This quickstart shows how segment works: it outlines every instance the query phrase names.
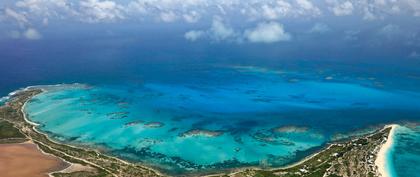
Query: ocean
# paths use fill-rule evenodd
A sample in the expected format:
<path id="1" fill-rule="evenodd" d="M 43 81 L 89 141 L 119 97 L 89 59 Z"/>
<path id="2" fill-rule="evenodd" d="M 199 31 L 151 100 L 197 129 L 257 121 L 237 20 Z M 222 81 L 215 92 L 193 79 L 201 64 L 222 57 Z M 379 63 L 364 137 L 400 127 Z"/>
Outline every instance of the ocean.
<path id="1" fill-rule="evenodd" d="M 59 141 L 72 144 L 98 148 L 105 152 L 133 162 L 139 162 L 159 169 L 167 173 L 176 175 L 212 172 L 245 166 L 272 167 L 283 166 L 297 161 L 323 147 L 326 143 L 386 124 L 418 121 L 420 109 L 420 94 L 410 89 L 403 89 L 383 77 L 368 77 L 361 75 L 348 76 L 304 69 L 277 69 L 243 65 L 212 65 L 193 69 L 152 68 L 162 74 L 148 79 L 118 83 L 75 84 L 44 87 L 47 92 L 37 96 L 29 102 L 25 108 L 29 119 L 41 125 L 39 129 Z M 395 171 L 404 170 L 401 166 L 395 165 Z M 403 164 L 409 159 L 400 158 Z M 412 154 L 417 152 L 408 149 Z"/>
<path id="2" fill-rule="evenodd" d="M 171 174 L 204 173 L 245 166 L 273 167 L 286 165 L 295 162 L 324 147 L 328 142 L 353 135 L 367 132 L 386 124 L 395 123 L 419 122 L 420 102 L 420 72 L 417 62 L 405 60 L 401 61 L 373 58 L 366 60 L 351 55 L 338 59 L 308 59 L 281 57 L 271 52 L 264 52 L 263 47 L 197 43 L 189 45 L 179 41 L 164 43 L 150 41 L 139 45 L 117 38 L 96 40 L 79 38 L 72 42 L 47 41 L 28 42 L 16 41 L 0 48 L 0 97 L 7 96 L 10 92 L 32 85 L 70 84 L 48 88 L 48 92 L 35 97 L 26 107 L 29 119 L 40 124 L 40 130 L 52 136 L 55 140 L 73 144 L 97 148 L 107 153 L 132 161 L 155 167 Z M 399 176 L 416 176 L 416 168 L 409 165 L 418 159 L 418 138 L 413 133 L 397 134 L 393 167 Z M 6 100 L 1 98 L 0 105 Z"/>
<path id="3" fill-rule="evenodd" d="M 389 170 L 393 176 L 402 177 L 419 177 L 420 166 L 413 164 L 420 164 L 420 126 L 417 124 L 409 124 L 409 125 L 397 127 L 394 137 L 394 142 L 389 155 L 388 160 L 392 162 Z"/>

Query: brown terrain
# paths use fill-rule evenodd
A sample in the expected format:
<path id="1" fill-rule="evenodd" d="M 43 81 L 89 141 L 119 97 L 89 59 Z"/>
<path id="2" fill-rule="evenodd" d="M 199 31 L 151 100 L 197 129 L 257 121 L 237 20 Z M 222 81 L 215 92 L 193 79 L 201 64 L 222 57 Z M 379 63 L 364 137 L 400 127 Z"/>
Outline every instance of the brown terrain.
<path id="1" fill-rule="evenodd" d="M 36 145 L 32 143 L 26 142 L 27 143 L 11 144 L 0 144 L 0 176 L 5 177 L 29 177 L 27 176 L 36 177 L 45 177 L 49 175 L 47 173 L 60 170 L 67 168 L 68 164 L 60 159 L 51 155 L 47 155 L 43 153 L 38 149 Z"/>

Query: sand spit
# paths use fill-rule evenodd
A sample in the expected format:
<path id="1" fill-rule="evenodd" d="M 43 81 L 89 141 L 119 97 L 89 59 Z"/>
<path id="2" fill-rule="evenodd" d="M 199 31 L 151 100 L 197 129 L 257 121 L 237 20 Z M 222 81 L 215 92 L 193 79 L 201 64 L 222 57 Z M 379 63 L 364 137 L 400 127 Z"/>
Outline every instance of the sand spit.
<path id="1" fill-rule="evenodd" d="M 375 161 L 376 166 L 378 167 L 378 171 L 381 176 L 384 177 L 392 177 L 390 173 L 389 172 L 388 166 L 387 164 L 389 163 L 387 157 L 387 155 L 391 149 L 393 145 L 393 139 L 395 131 L 395 130 L 398 125 L 395 124 L 387 126 L 392 128 L 386 140 L 386 141 L 381 147 L 377 155 L 377 157 Z"/>

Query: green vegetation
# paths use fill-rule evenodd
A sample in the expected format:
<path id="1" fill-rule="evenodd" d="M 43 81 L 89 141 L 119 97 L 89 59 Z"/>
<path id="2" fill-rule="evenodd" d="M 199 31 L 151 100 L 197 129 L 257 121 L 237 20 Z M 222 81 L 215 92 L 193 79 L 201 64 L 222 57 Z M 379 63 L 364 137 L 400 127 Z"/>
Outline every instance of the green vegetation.
<path id="1" fill-rule="evenodd" d="M 124 177 L 129 176 L 135 177 L 139 176 L 144 177 L 151 177 L 162 176 L 153 170 L 140 165 L 125 162 L 113 157 L 107 156 L 97 151 L 89 149 L 75 147 L 55 142 L 51 140 L 45 135 L 35 130 L 34 125 L 30 124 L 24 120 L 24 116 L 21 110 L 24 103 L 37 94 L 43 92 L 38 89 L 31 89 L 19 93 L 9 101 L 7 105 L 0 107 L 0 140 L 5 139 L 9 140 L 14 139 L 25 140 L 26 137 L 30 139 L 35 143 L 45 152 L 64 159 L 69 162 L 91 167 L 94 171 L 81 171 L 69 173 L 54 173 L 53 176 L 60 177 L 90 177 L 94 176 L 98 177 L 119 176 Z M 272 177 L 276 176 L 285 177 L 353 177 L 378 176 L 377 168 L 374 162 L 377 152 L 385 141 L 391 129 L 392 128 L 385 128 L 369 135 L 352 139 L 345 142 L 335 143 L 330 145 L 325 149 L 318 153 L 295 165 L 289 167 L 270 170 L 262 170 L 248 169 L 238 172 L 212 176 L 219 176 L 223 177 L 227 176 L 234 177 Z"/>
<path id="2" fill-rule="evenodd" d="M 27 141 L 26 137 L 18 130 L 20 129 L 15 128 L 13 124 L 3 120 L 0 120 L 0 143 L 15 143 Z"/>
<path id="3" fill-rule="evenodd" d="M 106 177 L 110 176 L 109 174 L 104 171 L 96 172 L 79 171 L 78 172 L 66 173 L 53 173 L 52 176 L 57 177 Z"/>
<path id="4" fill-rule="evenodd" d="M 122 176 L 120 177 L 129 176 L 140 176 L 144 177 L 151 176 L 155 177 L 160 175 L 150 169 L 137 164 L 129 163 L 123 161 L 103 154 L 94 150 L 84 148 L 80 148 L 58 143 L 49 139 L 47 136 L 35 130 L 35 126 L 25 121 L 24 116 L 21 110 L 25 102 L 31 99 L 33 96 L 42 92 L 40 89 L 31 89 L 20 92 L 13 97 L 8 103 L 7 105 L 0 107 L 0 119 L 3 123 L 5 119 L 8 122 L 7 126 L 9 130 L 14 130 L 9 127 L 16 127 L 14 132 L 18 132 L 21 130 L 21 136 L 29 138 L 45 152 L 64 159 L 69 162 L 80 164 L 84 166 L 89 166 L 95 169 L 94 172 L 79 172 L 64 174 L 66 173 L 56 173 L 55 176 Z"/>
<path id="5" fill-rule="evenodd" d="M 297 164 L 290 167 L 270 170 L 260 170 L 248 169 L 240 172 L 221 175 L 218 176 L 243 177 L 273 177 L 277 176 L 282 177 L 372 177 L 379 176 L 374 162 L 376 158 L 377 151 L 381 148 L 378 148 L 383 144 L 391 129 L 392 128 L 385 128 L 366 136 L 353 139 L 346 142 L 332 144 L 317 154 Z"/>

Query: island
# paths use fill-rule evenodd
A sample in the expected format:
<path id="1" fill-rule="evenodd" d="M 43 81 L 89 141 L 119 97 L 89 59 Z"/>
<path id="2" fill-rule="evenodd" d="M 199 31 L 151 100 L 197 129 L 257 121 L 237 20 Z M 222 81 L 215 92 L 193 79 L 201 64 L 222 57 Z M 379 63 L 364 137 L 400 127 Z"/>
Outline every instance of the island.
<path id="1" fill-rule="evenodd" d="M 48 154 L 61 159 L 61 168 L 57 167 L 58 171 L 50 172 L 49 175 L 59 177 L 84 176 L 119 176 L 123 177 L 134 176 L 140 176 L 144 177 L 153 176 L 167 176 L 154 169 L 148 167 L 142 164 L 128 162 L 105 154 L 97 150 L 73 146 L 60 143 L 51 139 L 45 134 L 37 130 L 37 124 L 28 120 L 22 109 L 26 103 L 35 95 L 42 93 L 44 90 L 37 88 L 28 88 L 17 92 L 11 97 L 6 104 L 0 107 L 0 144 L 11 144 L 28 143 L 38 147 L 43 153 Z M 322 150 L 296 163 L 289 166 L 280 168 L 264 169 L 253 167 L 233 169 L 224 173 L 208 175 L 212 177 L 221 176 L 241 177 L 250 176 L 275 176 L 296 177 L 301 176 L 316 177 L 329 176 L 333 177 L 384 176 L 383 154 L 390 140 L 389 136 L 392 132 L 394 126 L 387 126 L 372 133 L 343 140 L 339 142 L 334 142 L 325 146 Z M 224 132 L 198 129 L 192 129 L 180 135 L 184 137 L 197 135 L 212 136 L 220 136 Z M 307 129 L 302 127 L 280 127 L 275 130 L 281 132 L 298 132 L 307 131 Z M 157 122 L 149 123 L 150 127 L 160 127 L 164 125 Z M 128 123 L 130 125 L 135 124 L 140 122 Z"/>
<path id="2" fill-rule="evenodd" d="M 147 128 L 159 128 L 164 126 L 164 123 L 160 122 L 147 122 L 149 123 L 145 123 L 144 126 Z"/>
<path id="3" fill-rule="evenodd" d="M 303 133 L 308 131 L 309 129 L 308 127 L 294 126 L 280 126 L 273 129 L 274 132 L 283 133 Z"/>
<path id="4" fill-rule="evenodd" d="M 221 136 L 223 133 L 223 131 L 217 131 L 202 129 L 192 129 L 190 130 L 189 130 L 185 132 L 180 134 L 180 135 L 178 136 L 183 137 L 200 136 L 213 137 Z"/>

